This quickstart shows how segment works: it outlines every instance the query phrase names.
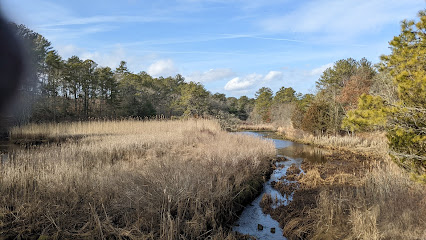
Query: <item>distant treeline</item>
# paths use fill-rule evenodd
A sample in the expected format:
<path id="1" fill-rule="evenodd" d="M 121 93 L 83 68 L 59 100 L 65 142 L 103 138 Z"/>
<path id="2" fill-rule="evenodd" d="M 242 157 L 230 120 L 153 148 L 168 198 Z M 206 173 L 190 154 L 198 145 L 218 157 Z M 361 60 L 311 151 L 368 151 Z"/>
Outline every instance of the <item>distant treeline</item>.
<path id="1" fill-rule="evenodd" d="M 20 122 L 33 122 L 86 120 L 96 118 L 113 119 L 127 117 L 137 117 L 142 118 L 156 116 L 161 116 L 167 118 L 174 116 L 201 116 L 206 115 L 219 116 L 235 116 L 243 120 L 247 119 L 254 105 L 254 100 L 244 96 L 239 98 L 229 97 L 219 93 L 211 94 L 199 83 L 191 82 L 187 83 L 180 74 L 173 77 L 165 77 L 154 78 L 145 72 L 141 72 L 136 74 L 129 71 L 125 61 L 121 61 L 119 67 L 113 70 L 109 67 L 102 67 L 92 60 L 83 60 L 75 55 L 65 60 L 53 49 L 50 42 L 41 35 L 24 26 L 11 23 L 10 25 L 27 46 L 27 54 L 31 70 L 26 82 L 21 88 L 19 100 L 23 103 L 18 105 L 19 109 L 15 114 Z"/>

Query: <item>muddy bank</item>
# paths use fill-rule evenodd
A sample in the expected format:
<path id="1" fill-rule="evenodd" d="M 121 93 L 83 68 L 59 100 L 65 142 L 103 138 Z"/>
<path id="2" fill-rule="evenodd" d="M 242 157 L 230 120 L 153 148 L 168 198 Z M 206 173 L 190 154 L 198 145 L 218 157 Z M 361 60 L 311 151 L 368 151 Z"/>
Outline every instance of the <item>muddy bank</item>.
<path id="1" fill-rule="evenodd" d="M 344 188 L 354 190 L 364 175 L 370 168 L 372 163 L 381 160 L 374 156 L 346 151 L 339 151 L 324 155 L 325 162 L 319 163 L 305 161 L 300 165 L 304 173 L 295 177 L 290 168 L 285 178 L 290 182 L 296 178 L 298 181 L 298 187 L 293 194 L 293 199 L 287 206 L 280 206 L 274 209 L 268 209 L 272 217 L 278 221 L 283 229 L 283 234 L 289 239 L 311 239 L 314 235 L 318 236 L 317 230 L 318 226 L 318 213 L 315 212 L 321 191 L 337 191 Z M 343 237 L 348 231 L 348 226 L 342 226 L 340 235 Z M 331 233 L 335 236 L 336 233 Z"/>

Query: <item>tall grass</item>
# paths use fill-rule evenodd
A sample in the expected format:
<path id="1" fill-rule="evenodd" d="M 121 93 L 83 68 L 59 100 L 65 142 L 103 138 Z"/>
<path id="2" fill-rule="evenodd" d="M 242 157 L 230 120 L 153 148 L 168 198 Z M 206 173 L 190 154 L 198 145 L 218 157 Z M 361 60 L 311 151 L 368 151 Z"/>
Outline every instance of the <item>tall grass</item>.
<path id="1" fill-rule="evenodd" d="M 242 131 L 276 131 L 277 128 L 274 125 L 265 123 L 266 124 L 241 124 L 237 126 L 237 130 Z"/>
<path id="2" fill-rule="evenodd" d="M 335 149 L 346 150 L 352 150 L 350 151 L 359 150 L 365 152 L 374 152 L 378 154 L 385 155 L 388 150 L 388 146 L 386 137 L 384 132 L 380 132 L 359 134 L 355 136 L 315 136 L 311 134 L 298 129 L 294 129 L 293 127 L 278 127 L 277 132 L 286 138 L 295 141 L 322 147 Z"/>
<path id="3" fill-rule="evenodd" d="M 331 186 L 322 188 L 317 201 L 317 207 L 309 211 L 309 218 L 313 220 L 311 239 L 357 239 L 361 240 L 378 239 L 426 239 L 426 187 L 420 183 L 413 182 L 408 175 L 395 164 L 390 162 L 377 164 L 360 179 L 347 179 Z M 303 177 L 301 182 L 307 186 L 316 187 L 318 183 L 325 184 L 332 176 L 324 180 L 318 175 L 319 181 L 312 181 L 315 170 L 310 171 Z"/>
<path id="4" fill-rule="evenodd" d="M 42 145 L 34 149 L 21 150 L 9 155 L 10 159 L 0 168 L 0 236 L 26 238 L 41 236 L 56 238 L 95 239 L 203 239 L 209 237 L 226 236 L 226 228 L 235 218 L 242 205 L 255 196 L 261 187 L 264 175 L 269 171 L 271 158 L 276 154 L 272 143 L 255 138 L 223 132 L 216 122 L 207 120 L 189 120 L 185 121 L 150 121 L 90 122 L 55 124 L 31 125 L 13 129 L 10 134 L 12 139 L 34 139 L 38 137 L 56 138 L 85 136 L 77 141 L 65 141 L 60 144 Z"/>

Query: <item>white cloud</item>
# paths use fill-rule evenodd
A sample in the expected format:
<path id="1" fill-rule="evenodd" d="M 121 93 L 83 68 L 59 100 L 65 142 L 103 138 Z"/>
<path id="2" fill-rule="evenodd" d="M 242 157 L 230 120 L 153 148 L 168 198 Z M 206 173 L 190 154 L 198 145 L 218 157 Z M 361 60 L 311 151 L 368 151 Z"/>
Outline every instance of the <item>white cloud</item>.
<path id="1" fill-rule="evenodd" d="M 282 72 L 276 71 L 271 71 L 264 77 L 264 81 L 271 81 L 278 80 L 282 80 L 283 76 Z"/>
<path id="2" fill-rule="evenodd" d="M 279 71 L 270 71 L 269 73 L 265 75 L 253 73 L 245 76 L 243 77 L 236 77 L 227 82 L 224 88 L 227 91 L 240 92 L 248 90 L 262 85 L 273 83 L 277 84 L 278 82 L 281 83 L 283 79 L 283 73 Z"/>
<path id="3" fill-rule="evenodd" d="M 155 62 L 148 67 L 148 73 L 153 76 L 156 77 L 162 76 L 166 77 L 167 76 L 171 76 L 177 73 L 177 69 L 172 59 L 163 59 Z"/>
<path id="4" fill-rule="evenodd" d="M 216 81 L 235 76 L 235 73 L 230 69 L 211 69 L 205 72 L 194 72 L 187 76 L 186 79 L 188 81 L 199 82 L 203 82 L 201 83 Z"/>
<path id="5" fill-rule="evenodd" d="M 237 77 L 232 79 L 228 82 L 226 84 L 224 88 L 225 90 L 230 91 L 234 91 L 245 90 L 253 86 L 257 82 L 262 81 L 263 77 L 263 76 L 259 74 L 253 73 L 254 74 L 250 74 L 244 77 Z"/>
<path id="6" fill-rule="evenodd" d="M 309 72 L 311 76 L 321 75 L 326 69 L 334 66 L 334 63 L 330 63 L 323 65 L 317 68 L 313 69 Z"/>

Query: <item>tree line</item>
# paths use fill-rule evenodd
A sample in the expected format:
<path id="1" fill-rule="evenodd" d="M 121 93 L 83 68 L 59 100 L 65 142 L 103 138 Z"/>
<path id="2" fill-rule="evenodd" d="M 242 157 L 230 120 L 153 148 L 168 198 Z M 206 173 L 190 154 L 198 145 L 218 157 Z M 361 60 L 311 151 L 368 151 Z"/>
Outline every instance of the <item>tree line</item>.
<path id="1" fill-rule="evenodd" d="M 228 97 L 220 93 L 213 94 L 206 90 L 202 84 L 194 82 L 185 82 L 184 77 L 180 75 L 154 78 L 145 72 L 135 73 L 128 70 L 126 61 L 122 61 L 116 69 L 100 66 L 94 61 L 89 59 L 83 60 L 77 56 L 73 56 L 65 60 L 53 49 L 50 42 L 41 35 L 29 29 L 25 26 L 10 23 L 10 25 L 27 46 L 27 56 L 30 70 L 26 80 L 20 89 L 20 95 L 18 99 L 21 103 L 17 105 L 15 113 L 16 119 L 19 123 L 32 122 L 49 122 L 70 121 L 94 119 L 113 119 L 130 117 L 137 118 L 146 118 L 157 116 L 168 118 L 176 116 L 203 116 L 208 115 L 223 118 L 235 118 L 246 120 L 254 105 L 254 99 L 243 96 L 239 98 Z"/>

